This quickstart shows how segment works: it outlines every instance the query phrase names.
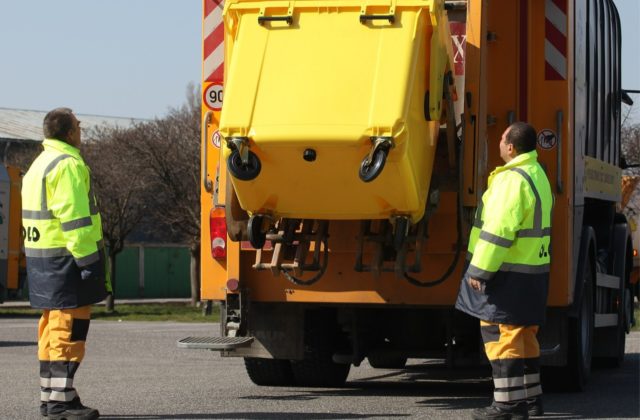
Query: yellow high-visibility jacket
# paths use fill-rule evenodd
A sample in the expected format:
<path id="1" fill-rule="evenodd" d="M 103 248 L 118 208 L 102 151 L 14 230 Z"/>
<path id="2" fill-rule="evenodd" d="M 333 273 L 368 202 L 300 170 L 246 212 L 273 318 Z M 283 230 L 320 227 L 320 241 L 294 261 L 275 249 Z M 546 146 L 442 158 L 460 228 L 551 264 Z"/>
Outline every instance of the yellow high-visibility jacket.
<path id="1" fill-rule="evenodd" d="M 101 221 L 94 194 L 91 189 L 90 173 L 77 148 L 57 139 L 45 139 L 43 143 L 44 151 L 37 157 L 24 177 L 22 184 L 22 214 L 23 232 L 31 306 L 36 308 L 53 309 L 73 308 L 100 302 L 111 290 L 110 277 L 107 269 Z M 83 280 L 81 273 L 82 269 L 89 270 L 92 275 Z"/>
<path id="2" fill-rule="evenodd" d="M 541 325 L 545 317 L 550 265 L 551 212 L 553 204 L 553 197 L 548 179 L 543 169 L 537 161 L 536 150 L 517 156 L 505 165 L 497 168 L 489 175 L 487 190 L 482 197 L 482 203 L 477 210 L 474 225 L 471 232 L 467 256 L 467 268 L 462 280 L 456 306 L 460 310 L 480 319 L 491 322 L 518 325 Z M 469 287 L 467 280 L 470 276 L 484 283 L 480 292 Z"/>

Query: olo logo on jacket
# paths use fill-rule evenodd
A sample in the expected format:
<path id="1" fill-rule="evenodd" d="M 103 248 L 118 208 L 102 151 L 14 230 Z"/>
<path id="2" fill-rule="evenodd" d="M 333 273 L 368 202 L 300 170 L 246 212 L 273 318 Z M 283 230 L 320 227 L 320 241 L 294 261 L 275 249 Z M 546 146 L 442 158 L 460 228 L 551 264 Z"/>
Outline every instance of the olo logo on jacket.
<path id="1" fill-rule="evenodd" d="M 40 238 L 40 234 L 39 230 L 35 227 L 27 227 L 27 229 L 26 230 L 23 226 L 21 229 L 22 239 L 31 242 L 37 242 Z"/>
<path id="2" fill-rule="evenodd" d="M 546 250 L 545 251 L 545 246 L 546 245 L 542 244 L 539 253 L 539 257 L 540 259 L 545 258 L 549 256 L 551 252 L 551 247 L 549 244 Z"/>

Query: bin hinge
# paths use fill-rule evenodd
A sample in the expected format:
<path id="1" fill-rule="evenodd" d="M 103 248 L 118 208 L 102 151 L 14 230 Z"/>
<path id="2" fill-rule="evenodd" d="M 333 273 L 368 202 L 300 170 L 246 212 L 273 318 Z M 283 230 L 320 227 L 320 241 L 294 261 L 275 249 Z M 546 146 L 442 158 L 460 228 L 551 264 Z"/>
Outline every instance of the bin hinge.
<path id="1" fill-rule="evenodd" d="M 228 148 L 239 153 L 241 160 L 244 165 L 248 164 L 249 154 L 249 139 L 246 137 L 231 137 L 227 139 L 227 144 Z"/>

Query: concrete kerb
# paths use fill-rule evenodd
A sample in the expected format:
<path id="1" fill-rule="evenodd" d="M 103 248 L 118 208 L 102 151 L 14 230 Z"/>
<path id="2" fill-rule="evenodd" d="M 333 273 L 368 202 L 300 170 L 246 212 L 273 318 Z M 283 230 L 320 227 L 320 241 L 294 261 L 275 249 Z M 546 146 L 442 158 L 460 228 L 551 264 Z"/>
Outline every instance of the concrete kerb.
<path id="1" fill-rule="evenodd" d="M 143 298 L 139 299 L 116 299 L 115 302 L 116 305 L 121 304 L 133 305 L 156 304 L 165 304 L 182 303 L 186 304 L 192 301 L 190 298 Z M 30 304 L 29 301 L 5 301 L 4 303 L 0 303 L 0 311 L 3 307 L 10 308 L 30 308 Z M 105 300 L 95 305 L 101 306 L 105 306 Z"/>

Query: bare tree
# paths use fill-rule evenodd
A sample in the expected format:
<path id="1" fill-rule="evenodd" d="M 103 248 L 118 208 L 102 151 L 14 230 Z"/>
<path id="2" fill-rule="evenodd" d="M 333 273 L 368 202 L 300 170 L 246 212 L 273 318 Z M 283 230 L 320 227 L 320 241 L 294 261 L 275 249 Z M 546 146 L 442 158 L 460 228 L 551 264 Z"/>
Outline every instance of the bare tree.
<path id="1" fill-rule="evenodd" d="M 141 162 L 131 152 L 130 144 L 138 139 L 141 130 L 138 126 L 131 129 L 122 129 L 115 127 L 101 127 L 92 132 L 88 141 L 83 144 L 83 155 L 91 169 L 92 185 L 97 198 L 102 219 L 104 238 L 108 253 L 108 261 L 114 293 L 116 286 L 116 256 L 123 250 L 125 239 L 139 224 L 145 214 L 147 207 L 146 195 L 147 173 L 143 168 Z M 107 311 L 114 311 L 114 299 L 113 295 L 107 298 Z"/>
<path id="2" fill-rule="evenodd" d="M 640 124 L 631 125 L 623 126 L 621 131 L 622 147 L 622 154 L 627 164 L 632 166 L 640 164 Z M 640 175 L 640 167 L 632 167 L 624 171 L 625 175 Z"/>
<path id="3" fill-rule="evenodd" d="M 171 109 L 165 117 L 138 126 L 143 132 L 130 146 L 132 151 L 144 164 L 151 177 L 151 187 L 154 193 L 146 198 L 149 200 L 148 206 L 155 225 L 167 230 L 179 240 L 187 243 L 190 247 L 191 265 L 192 303 L 196 304 L 199 300 L 200 205 L 199 175 L 200 171 L 200 96 L 198 89 L 190 86 L 185 104 L 178 108 Z"/>
<path id="4" fill-rule="evenodd" d="M 14 143 L 9 146 L 11 147 L 6 147 L 5 160 L 5 164 L 7 164 L 18 168 L 25 174 L 35 159 L 43 150 L 40 142 L 23 142 L 21 143 Z"/>

